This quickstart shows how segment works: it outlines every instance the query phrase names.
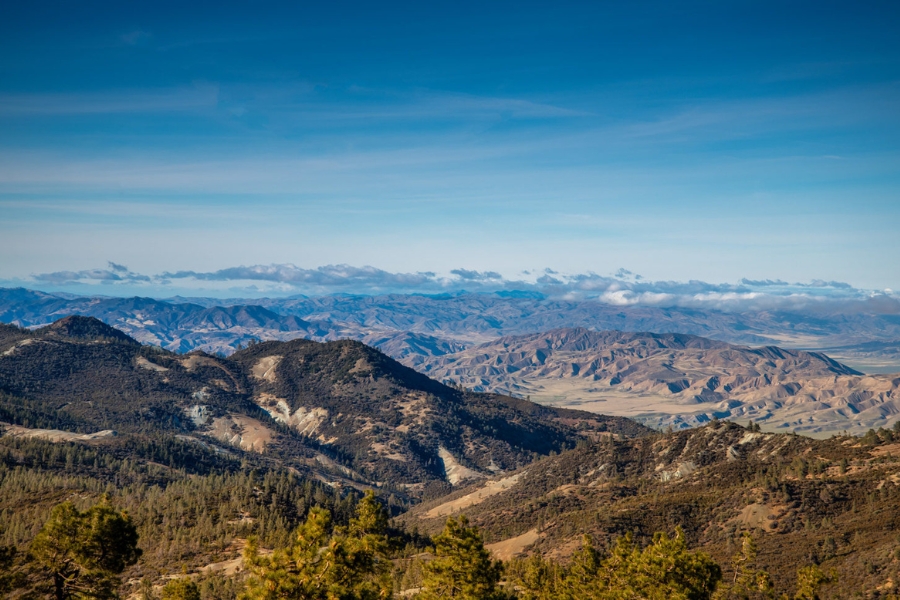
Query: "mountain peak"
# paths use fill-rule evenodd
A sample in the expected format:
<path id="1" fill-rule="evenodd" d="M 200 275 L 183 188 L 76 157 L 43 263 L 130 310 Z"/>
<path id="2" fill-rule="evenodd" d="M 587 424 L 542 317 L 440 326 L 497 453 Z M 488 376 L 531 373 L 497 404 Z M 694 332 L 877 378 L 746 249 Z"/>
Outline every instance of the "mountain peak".
<path id="1" fill-rule="evenodd" d="M 90 340 L 101 338 L 110 339 L 123 343 L 135 345 L 139 343 L 126 334 L 96 318 L 72 315 L 58 320 L 47 326 L 39 329 L 35 332 L 44 336 L 63 337 L 75 339 Z"/>

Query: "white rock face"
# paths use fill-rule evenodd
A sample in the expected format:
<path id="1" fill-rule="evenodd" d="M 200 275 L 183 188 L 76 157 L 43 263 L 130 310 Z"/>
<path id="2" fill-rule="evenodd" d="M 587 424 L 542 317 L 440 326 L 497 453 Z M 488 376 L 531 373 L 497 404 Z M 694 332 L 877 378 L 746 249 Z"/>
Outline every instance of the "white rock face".
<path id="1" fill-rule="evenodd" d="M 292 412 L 286 399 L 280 398 L 268 393 L 263 393 L 254 398 L 255 403 L 265 410 L 272 418 L 293 428 L 302 434 L 310 437 L 314 436 L 320 426 L 328 417 L 328 411 L 320 407 L 298 407 L 296 411 Z"/>
<path id="2" fill-rule="evenodd" d="M 170 369 L 154 363 L 150 361 L 146 358 L 141 356 L 137 356 L 135 360 L 135 364 L 140 368 L 157 372 L 165 372 Z"/>
<path id="3" fill-rule="evenodd" d="M 267 445 L 275 439 L 276 434 L 257 420 L 241 415 L 226 415 L 212 420 L 212 427 L 205 434 L 245 450 L 263 453 Z"/>
<path id="4" fill-rule="evenodd" d="M 463 481 L 486 477 L 482 474 L 460 464 L 447 449 L 442 446 L 439 449 L 439 456 L 443 464 L 446 478 L 451 485 L 456 485 Z"/>
<path id="5" fill-rule="evenodd" d="M 210 419 L 210 414 L 209 407 L 205 405 L 194 405 L 185 410 L 187 415 L 197 427 L 207 424 Z"/>
<path id="6" fill-rule="evenodd" d="M 686 476 L 694 472 L 697 468 L 695 463 L 691 461 L 686 461 L 681 463 L 680 463 L 677 469 L 673 471 L 662 471 L 659 475 L 661 481 L 666 482 Z"/>
<path id="7" fill-rule="evenodd" d="M 16 343 L 11 347 L 5 351 L 0 354 L 0 356 L 12 356 L 18 348 L 31 344 L 36 341 L 32 339 L 26 339 Z"/>

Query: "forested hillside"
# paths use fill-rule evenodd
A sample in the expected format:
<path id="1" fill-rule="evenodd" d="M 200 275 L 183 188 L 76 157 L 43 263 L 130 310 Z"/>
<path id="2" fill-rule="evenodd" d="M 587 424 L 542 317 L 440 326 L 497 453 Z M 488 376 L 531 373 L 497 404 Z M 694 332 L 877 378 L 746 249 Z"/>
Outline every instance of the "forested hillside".
<path id="1" fill-rule="evenodd" d="M 305 340 L 259 343 L 225 359 L 200 352 L 178 354 L 138 343 L 117 330 L 89 317 L 68 317 L 48 327 L 32 332 L 7 325 L 0 332 L 0 415 L 9 425 L 87 434 L 103 431 L 131 434 L 168 435 L 228 454 L 241 450 L 256 453 L 283 466 L 313 469 L 331 480 L 359 486 L 390 487 L 399 494 L 415 497 L 428 493 L 440 493 L 461 482 L 520 467 L 539 456 L 574 446 L 579 439 L 603 435 L 642 435 L 650 430 L 626 419 L 546 407 L 504 396 L 472 393 L 440 384 L 355 341 L 321 343 Z M 50 435 L 16 430 L 16 435 Z"/>
<path id="2" fill-rule="evenodd" d="M 727 422 L 715 422 L 703 427 L 679 432 L 661 433 L 634 440 L 609 440 L 582 444 L 576 449 L 542 460 L 496 481 L 479 484 L 419 506 L 401 517 L 406 526 L 437 532 L 448 515 L 465 513 L 485 534 L 487 541 L 507 557 L 534 553 L 564 561 L 578 548 L 585 533 L 603 548 L 628 533 L 640 544 L 647 544 L 656 532 L 683 528 L 689 546 L 703 548 L 728 571 L 733 556 L 740 551 L 743 533 L 751 534 L 759 551 L 755 566 L 768 572 L 779 589 L 789 588 L 799 566 L 816 564 L 826 570 L 835 569 L 847 598 L 900 579 L 900 431 L 874 431 L 861 438 L 842 436 L 820 441 L 792 434 L 769 434 Z"/>
<path id="3" fill-rule="evenodd" d="M 136 591 L 139 580 L 158 582 L 182 572 L 197 573 L 209 598 L 234 598 L 237 582 L 230 580 L 248 538 L 254 535 L 265 548 L 287 544 L 294 528 L 314 505 L 330 510 L 336 524 L 347 524 L 359 495 L 348 489 L 320 482 L 312 474 L 276 468 L 248 454 L 242 460 L 170 438 L 129 436 L 99 443 L 56 443 L 39 439 L 21 439 L 7 436 L 0 438 L 0 545 L 18 549 L 17 566 L 27 559 L 25 552 L 56 504 L 68 501 L 83 510 L 107 497 L 112 505 L 126 511 L 137 527 L 141 560 L 123 573 L 124 591 Z M 398 534 L 398 544 L 415 538 Z M 402 507 L 392 506 L 395 513 Z M 390 507 L 389 497 L 383 500 Z"/>

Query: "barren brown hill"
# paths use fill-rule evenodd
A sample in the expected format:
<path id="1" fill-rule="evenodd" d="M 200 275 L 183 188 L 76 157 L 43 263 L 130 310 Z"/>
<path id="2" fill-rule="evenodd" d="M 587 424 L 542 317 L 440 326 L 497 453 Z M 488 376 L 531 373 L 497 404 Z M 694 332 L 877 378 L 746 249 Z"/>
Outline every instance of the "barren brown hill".
<path id="1" fill-rule="evenodd" d="M 422 361 L 433 356 L 439 356 L 463 350 L 467 345 L 455 341 L 427 335 L 407 332 L 375 332 L 365 336 L 360 341 L 370 346 L 377 348 L 384 353 L 408 366 L 414 367 Z"/>
<path id="2" fill-rule="evenodd" d="M 435 379 L 460 384 L 473 390 L 515 394 L 545 403 L 634 417 L 656 427 L 698 425 L 715 417 L 751 419 L 772 430 L 784 429 L 819 435 L 846 430 L 858 433 L 891 423 L 900 414 L 899 377 L 886 375 L 866 376 L 822 354 L 768 346 L 759 348 L 743 347 L 691 335 L 594 331 L 580 328 L 555 330 L 546 333 L 504 337 L 463 351 L 424 359 L 415 367 Z"/>

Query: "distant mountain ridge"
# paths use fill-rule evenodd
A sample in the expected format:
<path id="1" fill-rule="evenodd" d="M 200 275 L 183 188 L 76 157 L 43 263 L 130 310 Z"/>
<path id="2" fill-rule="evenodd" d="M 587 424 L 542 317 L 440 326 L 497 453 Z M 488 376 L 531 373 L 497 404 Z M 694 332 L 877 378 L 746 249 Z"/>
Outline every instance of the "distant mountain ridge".
<path id="1" fill-rule="evenodd" d="M 442 380 L 456 380 L 453 376 L 466 378 L 457 382 L 481 391 L 501 389 L 508 374 L 567 377 L 587 377 L 595 381 L 608 381 L 613 385 L 638 378 L 635 363 L 665 351 L 693 353 L 698 357 L 702 356 L 705 364 L 725 370 L 751 366 L 757 368 L 756 375 L 763 375 L 764 369 L 776 366 L 790 374 L 802 369 L 802 376 L 857 375 L 861 373 L 820 353 L 788 350 L 773 346 L 752 349 L 689 334 L 609 331 L 594 331 L 583 328 L 563 328 L 529 335 L 507 336 L 454 353 L 429 358 L 420 362 L 420 369 Z M 684 374 L 676 372 L 669 362 L 661 366 L 669 371 L 658 371 L 658 380 L 677 386 Z M 703 388 L 712 391 L 719 387 L 707 381 Z M 674 359 L 675 355 L 670 352 L 667 358 Z"/>
<path id="2" fill-rule="evenodd" d="M 779 427 L 811 433 L 858 431 L 880 426 L 900 416 L 900 376 L 867 376 L 820 353 L 784 349 L 773 346 L 749 348 L 689 335 L 597 331 L 575 328 L 518 336 L 508 336 L 454 353 L 420 360 L 416 368 L 436 379 L 456 383 L 478 391 L 509 393 L 559 405 L 601 410 L 607 413 L 631 416 L 658 427 L 669 425 L 696 425 L 714 418 L 754 419 L 774 429 Z"/>
<path id="3" fill-rule="evenodd" d="M 288 340 L 301 337 L 320 340 L 355 339 L 379 346 L 396 358 L 438 355 L 510 335 L 520 335 L 578 326 L 593 330 L 643 331 L 657 333 L 680 332 L 733 343 L 801 348 L 842 348 L 845 361 L 859 355 L 865 364 L 874 363 L 882 372 L 889 367 L 877 361 L 878 348 L 858 346 L 874 342 L 895 342 L 900 339 L 900 315 L 858 312 L 848 313 L 774 311 L 741 313 L 699 309 L 609 305 L 597 300 L 561 300 L 525 294 L 458 294 L 442 296 L 405 295 L 301 297 L 245 300 L 118 298 L 50 294 L 18 288 L 0 288 L 0 321 L 28 327 L 40 326 L 72 314 L 96 317 L 141 341 L 181 352 L 199 348 L 208 352 L 229 354 L 252 339 Z M 900 355 L 886 347 L 885 356 L 900 369 Z"/>
<path id="4" fill-rule="evenodd" d="M 205 298 L 198 303 L 137 298 L 94 298 L 48 294 L 21 289 L 0 289 L 0 319 L 33 328 L 70 314 L 93 316 L 140 341 L 182 353 L 196 348 L 227 356 L 253 340 L 362 340 L 409 366 L 474 389 L 501 391 L 553 403 L 579 401 L 577 407 L 640 417 L 655 427 L 695 425 L 713 416 L 760 420 L 772 426 L 819 434 L 848 427 L 855 432 L 895 418 L 892 378 L 883 376 L 860 377 L 860 369 L 840 370 L 836 361 L 823 371 L 798 370 L 800 357 L 822 367 L 829 359 L 817 353 L 796 354 L 779 343 L 781 358 L 715 348 L 709 344 L 747 343 L 768 348 L 776 338 L 797 345 L 833 345 L 843 361 L 857 358 L 884 374 L 898 358 L 896 339 L 900 339 L 900 317 L 893 315 L 800 315 L 789 313 L 745 314 L 638 306 L 618 308 L 595 301 L 563 301 L 530 296 L 490 294 L 460 294 L 437 297 L 412 295 L 301 297 L 227 302 L 225 307 Z M 507 371 L 464 358 L 479 344 L 489 344 L 489 353 L 500 352 L 495 340 L 553 332 L 552 324 L 579 331 L 583 339 L 589 332 L 642 330 L 650 335 L 698 335 L 708 340 L 689 343 L 709 345 L 703 367 L 649 368 L 646 362 L 633 372 L 600 373 L 587 355 L 568 362 L 562 371 L 552 373 L 551 365 L 533 370 L 504 357 Z M 742 379 L 730 379 L 725 362 L 742 359 Z M 612 382 L 615 377 L 618 384 L 600 389 L 595 381 Z M 602 347 L 604 341 L 584 339 L 581 343 Z M 633 395 L 646 397 L 636 404 Z M 444 357 L 453 356 L 453 368 Z M 574 366 L 579 374 L 565 373 Z"/>
<path id="5" fill-rule="evenodd" d="M 195 349 L 231 354 L 239 344 L 245 344 L 252 339 L 294 339 L 300 337 L 323 337 L 328 333 L 318 325 L 292 315 L 281 315 L 259 305 L 206 306 L 188 303 L 172 303 L 149 298 L 64 298 L 49 294 L 21 289 L 0 291 L 0 321 L 27 327 L 34 327 L 72 314 L 93 317 L 117 328 L 142 343 L 155 345 L 177 352 L 185 352 Z"/>

